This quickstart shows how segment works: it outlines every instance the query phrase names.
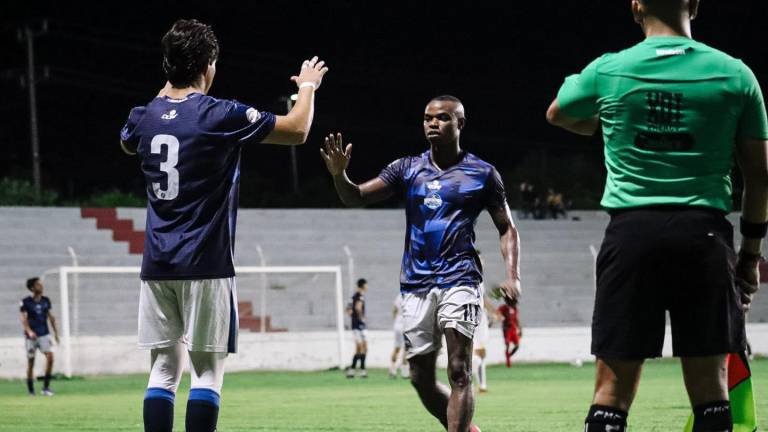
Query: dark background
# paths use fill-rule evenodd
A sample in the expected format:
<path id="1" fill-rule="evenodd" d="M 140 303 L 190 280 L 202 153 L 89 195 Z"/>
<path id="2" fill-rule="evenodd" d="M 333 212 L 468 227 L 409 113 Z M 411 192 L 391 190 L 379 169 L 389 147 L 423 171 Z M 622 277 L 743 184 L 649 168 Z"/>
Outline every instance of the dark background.
<path id="1" fill-rule="evenodd" d="M 37 70 L 41 73 L 38 100 L 43 186 L 74 202 L 92 194 L 113 189 L 141 196 L 144 188 L 137 160 L 121 153 L 117 137 L 131 107 L 146 104 L 163 84 L 159 40 L 176 18 L 196 18 L 212 25 L 222 48 L 211 96 L 238 100 L 283 115 L 285 108 L 284 96 L 296 92 L 288 77 L 297 72 L 302 60 L 317 54 L 331 67 L 318 94 L 315 121 L 308 143 L 298 149 L 301 193 L 291 193 L 288 148 L 254 145 L 244 150 L 241 201 L 245 207 L 339 206 L 317 151 L 324 134 L 339 130 L 356 145 L 349 176 L 358 182 L 375 176 L 386 163 L 406 154 L 416 154 L 428 148 L 420 127 L 424 105 L 434 95 L 449 93 L 463 99 L 469 122 L 462 136 L 463 147 L 496 165 L 503 174 L 514 203 L 518 181 L 525 179 L 566 191 L 582 208 L 595 205 L 602 191 L 601 139 L 576 137 L 546 125 L 544 113 L 566 74 L 577 72 L 601 53 L 623 49 L 643 39 L 630 14 L 630 0 L 552 0 L 489 2 L 245 1 L 234 2 L 56 2 L 2 2 L 0 8 L 0 177 L 32 178 L 27 92 L 15 75 L 26 67 L 25 45 L 17 40 L 17 30 L 27 25 L 38 29 L 43 18 L 48 20 L 48 32 L 35 38 Z M 765 1 L 703 0 L 693 37 L 744 60 L 755 72 L 764 87 L 768 86 L 768 52 L 764 30 L 768 9 Z"/>

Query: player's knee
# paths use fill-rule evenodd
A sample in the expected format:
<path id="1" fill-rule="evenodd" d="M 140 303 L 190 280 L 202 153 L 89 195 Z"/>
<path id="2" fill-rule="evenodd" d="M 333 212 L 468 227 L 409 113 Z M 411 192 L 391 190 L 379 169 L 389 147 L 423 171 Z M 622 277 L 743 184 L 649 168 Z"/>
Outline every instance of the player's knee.
<path id="1" fill-rule="evenodd" d="M 208 389 L 220 394 L 223 385 L 224 367 L 224 360 L 226 357 L 226 353 L 199 352 L 190 352 L 191 366 L 191 387 L 199 389 Z"/>
<path id="2" fill-rule="evenodd" d="M 458 358 L 449 360 L 448 371 L 448 375 L 452 386 L 461 388 L 469 386 L 471 384 L 472 374 L 469 362 L 463 358 Z"/>

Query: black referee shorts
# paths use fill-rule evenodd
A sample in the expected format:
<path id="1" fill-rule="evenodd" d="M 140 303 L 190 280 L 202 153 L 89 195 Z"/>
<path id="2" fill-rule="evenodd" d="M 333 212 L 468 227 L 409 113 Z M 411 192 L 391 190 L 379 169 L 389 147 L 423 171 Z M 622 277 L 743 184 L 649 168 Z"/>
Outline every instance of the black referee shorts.
<path id="1" fill-rule="evenodd" d="M 706 356 L 742 351 L 746 348 L 745 319 L 734 278 L 736 255 L 733 249 L 733 228 L 722 212 L 708 208 L 675 206 L 642 208 L 613 212 L 597 260 L 597 287 L 592 327 L 592 353 L 600 358 L 641 359 L 661 356 L 665 332 L 666 310 L 671 318 L 674 355 L 680 357 Z"/>

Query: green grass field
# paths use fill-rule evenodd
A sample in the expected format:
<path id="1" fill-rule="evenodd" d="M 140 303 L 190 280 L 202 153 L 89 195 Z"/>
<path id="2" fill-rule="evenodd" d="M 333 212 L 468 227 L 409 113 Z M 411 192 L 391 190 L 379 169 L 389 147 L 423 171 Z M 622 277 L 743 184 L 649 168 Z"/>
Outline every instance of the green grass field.
<path id="1" fill-rule="evenodd" d="M 235 373 L 226 376 L 219 432 L 242 431 L 441 431 L 440 425 L 426 413 L 406 379 L 390 380 L 383 370 L 374 370 L 367 380 L 347 380 L 339 371 L 308 373 L 269 372 Z M 93 376 L 82 380 L 55 382 L 52 386 L 57 393 L 54 397 L 28 397 L 23 381 L 0 381 L 0 431 L 142 431 L 141 408 L 146 376 Z M 490 392 L 478 396 L 475 419 L 484 432 L 505 431 L 580 431 L 592 392 L 593 364 L 582 366 L 554 365 L 517 365 L 510 369 L 495 366 L 488 369 Z M 689 412 L 678 363 L 673 361 L 648 362 L 630 421 L 632 431 L 682 431 Z M 752 363 L 761 425 L 767 424 L 768 405 L 763 397 L 768 394 L 768 359 Z M 177 398 L 176 430 L 183 430 L 188 381 L 187 376 Z"/>

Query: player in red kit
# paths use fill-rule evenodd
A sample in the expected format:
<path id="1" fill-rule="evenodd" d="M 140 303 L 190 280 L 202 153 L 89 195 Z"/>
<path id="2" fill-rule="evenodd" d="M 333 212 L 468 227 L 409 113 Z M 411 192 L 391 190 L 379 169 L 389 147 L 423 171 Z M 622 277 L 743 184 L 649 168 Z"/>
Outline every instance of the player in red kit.
<path id="1" fill-rule="evenodd" d="M 516 299 L 508 304 L 503 304 L 496 310 L 502 323 L 502 332 L 504 339 L 505 346 L 506 366 L 511 368 L 511 358 L 518 350 L 520 346 L 520 339 L 522 335 L 522 331 L 519 323 L 518 304 Z"/>

